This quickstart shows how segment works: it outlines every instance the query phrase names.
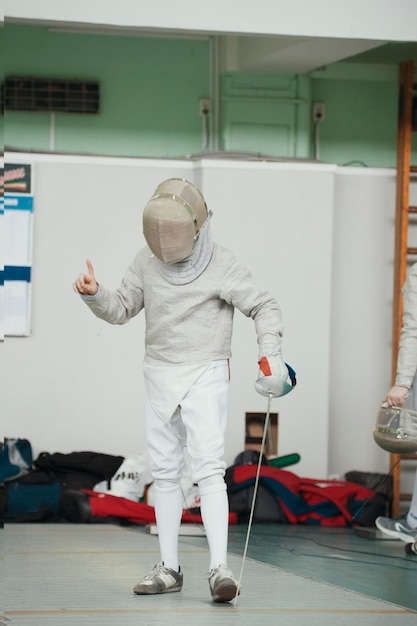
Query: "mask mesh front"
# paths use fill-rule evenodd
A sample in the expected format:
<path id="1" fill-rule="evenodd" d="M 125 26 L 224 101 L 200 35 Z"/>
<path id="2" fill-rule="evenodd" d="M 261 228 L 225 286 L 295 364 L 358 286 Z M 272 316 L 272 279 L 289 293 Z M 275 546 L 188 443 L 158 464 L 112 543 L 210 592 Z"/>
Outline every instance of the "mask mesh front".
<path id="1" fill-rule="evenodd" d="M 181 220 L 161 218 L 153 215 L 152 206 L 150 212 L 144 218 L 144 234 L 148 245 L 157 258 L 165 263 L 170 264 L 180 261 L 190 255 L 192 251 L 195 234 L 195 229 L 194 224 L 190 218 Z"/>
<path id="2" fill-rule="evenodd" d="M 193 249 L 196 235 L 207 218 L 207 209 L 203 197 L 197 188 L 187 181 L 180 179 L 170 179 L 160 184 L 151 199 L 145 207 L 143 215 L 143 232 L 149 247 L 158 259 L 167 264 L 179 262 L 189 256 Z"/>

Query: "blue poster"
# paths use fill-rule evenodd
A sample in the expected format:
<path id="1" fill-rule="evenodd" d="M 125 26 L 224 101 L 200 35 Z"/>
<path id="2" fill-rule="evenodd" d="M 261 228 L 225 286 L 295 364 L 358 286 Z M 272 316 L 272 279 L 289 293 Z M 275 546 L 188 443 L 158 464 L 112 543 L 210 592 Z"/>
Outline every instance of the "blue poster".
<path id="1" fill-rule="evenodd" d="M 32 189 L 31 165 L 5 164 L 4 181 L 5 188 L 3 214 L 4 234 L 4 263 L 2 275 L 4 296 L 4 335 L 9 336 L 26 336 L 30 334 L 30 310 L 31 288 L 33 219 L 34 198 L 32 193 L 26 193 Z"/>

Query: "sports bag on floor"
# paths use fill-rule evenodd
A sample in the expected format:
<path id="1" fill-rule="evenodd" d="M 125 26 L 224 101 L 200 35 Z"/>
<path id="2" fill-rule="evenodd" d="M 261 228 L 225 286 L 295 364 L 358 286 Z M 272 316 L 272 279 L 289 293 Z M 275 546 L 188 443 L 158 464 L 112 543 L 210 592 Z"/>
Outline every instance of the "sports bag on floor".
<path id="1" fill-rule="evenodd" d="M 61 489 L 60 481 L 51 473 L 40 471 L 32 471 L 25 475 L 5 483 L 5 491 L 4 514 L 6 522 L 24 522 L 59 521 Z"/>
<path id="2" fill-rule="evenodd" d="M 156 523 L 154 507 L 141 502 L 134 502 L 128 499 L 85 489 L 78 491 L 74 490 L 67 490 L 64 495 L 63 506 L 66 519 L 75 523 L 94 523 L 107 521 L 142 525 Z M 193 523 L 202 524 L 200 510 L 183 509 L 181 521 L 185 523 Z M 237 516 L 233 513 L 229 513 L 229 524 L 237 524 Z"/>
<path id="3" fill-rule="evenodd" d="M 22 438 L 4 438 L 4 444 L 0 444 L 0 469 L 1 473 L 0 478 L 1 483 L 18 478 L 28 473 L 32 470 L 32 463 L 33 461 L 31 444 L 29 440 Z"/>
<path id="4" fill-rule="evenodd" d="M 281 510 L 283 519 L 277 521 L 293 524 L 297 523 L 326 526 L 343 526 L 372 525 L 378 515 L 384 514 L 385 509 L 380 507 L 380 501 L 375 498 L 375 492 L 361 485 L 347 481 L 338 481 L 301 478 L 292 472 L 262 464 L 260 470 L 259 485 L 268 491 Z M 226 470 L 226 480 L 228 487 L 230 511 L 233 511 L 236 494 L 243 490 L 253 489 L 256 477 L 257 465 L 232 466 Z M 240 521 L 244 521 L 241 509 L 238 513 Z M 262 491 L 258 491 L 258 497 L 262 497 Z M 258 519 L 254 517 L 254 521 L 264 521 Z M 370 507 L 374 513 L 370 515 Z"/>

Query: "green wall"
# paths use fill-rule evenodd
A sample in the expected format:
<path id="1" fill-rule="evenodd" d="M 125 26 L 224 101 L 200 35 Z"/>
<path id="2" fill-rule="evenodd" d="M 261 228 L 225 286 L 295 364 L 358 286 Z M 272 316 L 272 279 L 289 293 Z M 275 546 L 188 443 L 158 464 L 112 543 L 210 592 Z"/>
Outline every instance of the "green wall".
<path id="1" fill-rule="evenodd" d="M 207 40 L 166 39 L 51 33 L 46 28 L 5 24 L 6 75 L 36 76 L 54 78 L 71 78 L 97 80 L 101 83 L 101 112 L 96 116 L 55 113 L 56 151 L 62 151 L 129 156 L 174 156 L 201 151 L 201 120 L 199 112 L 199 99 L 209 95 L 209 44 Z M 5 142 L 7 146 L 38 150 L 48 150 L 50 115 L 46 113 L 6 112 Z"/>
<path id="2" fill-rule="evenodd" d="M 339 64 L 331 69 L 328 76 L 323 72 L 312 73 L 312 100 L 325 102 L 326 108 L 325 118 L 320 127 L 320 156 L 322 160 L 343 165 L 349 164 L 388 167 L 395 165 L 395 156 L 397 129 L 397 88 L 398 72 L 396 66 L 380 66 L 379 71 L 372 66 L 355 67 L 355 64 Z"/>
<path id="3" fill-rule="evenodd" d="M 99 80 L 101 85 L 101 110 L 97 116 L 55 113 L 55 148 L 56 152 L 126 156 L 172 157 L 199 153 L 203 148 L 202 121 L 199 111 L 199 100 L 210 96 L 210 42 L 204 38 L 196 40 L 98 35 L 84 35 L 50 32 L 44 27 L 6 24 L 0 37 L 5 53 L 5 71 L 7 76 L 15 75 Z M 219 144 L 222 149 L 267 153 L 275 157 L 314 158 L 314 130 L 311 118 L 311 102 L 324 101 L 327 115 L 319 128 L 320 161 L 334 163 L 394 168 L 396 161 L 397 106 L 397 85 L 398 63 L 414 55 L 417 64 L 417 44 L 410 44 L 407 48 L 391 45 L 381 47 L 377 53 L 359 56 L 346 63 L 338 63 L 306 75 L 286 75 L 281 73 L 225 72 L 220 78 Z M 4 139 L 6 146 L 27 150 L 49 150 L 51 116 L 46 113 L 7 112 L 4 117 L 5 126 Z M 413 139 L 413 161 L 417 162 L 417 140 Z"/>

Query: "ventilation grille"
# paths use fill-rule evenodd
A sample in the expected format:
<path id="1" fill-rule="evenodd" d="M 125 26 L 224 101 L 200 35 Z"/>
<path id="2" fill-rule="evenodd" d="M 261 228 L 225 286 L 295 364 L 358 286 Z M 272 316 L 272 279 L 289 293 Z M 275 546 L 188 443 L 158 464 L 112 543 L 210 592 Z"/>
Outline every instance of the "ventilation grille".
<path id="1" fill-rule="evenodd" d="M 95 81 L 39 78 L 31 77 L 6 77 L 1 87 L 1 112 L 8 111 L 38 111 L 95 114 L 99 113 L 99 98 L 100 94 L 99 83 Z"/>

